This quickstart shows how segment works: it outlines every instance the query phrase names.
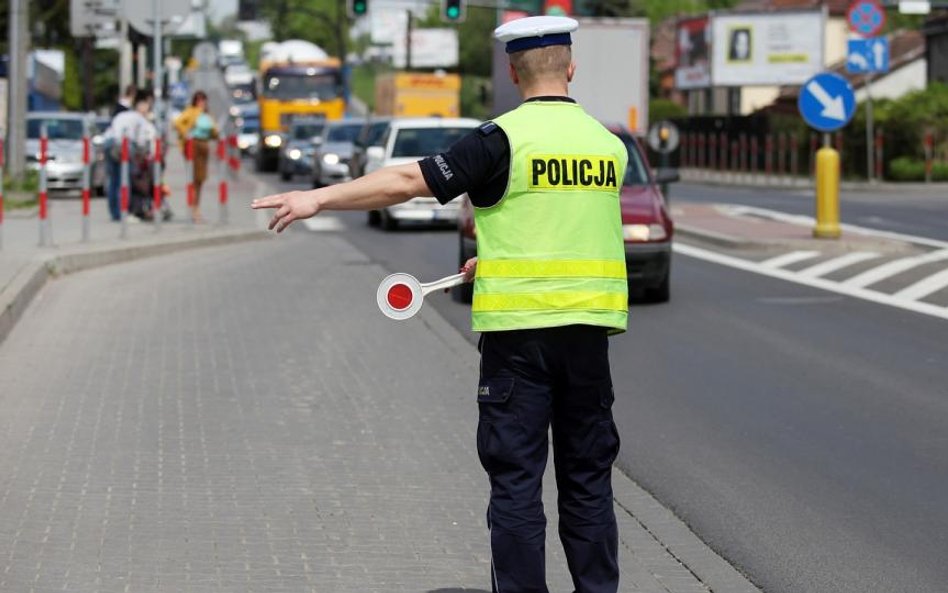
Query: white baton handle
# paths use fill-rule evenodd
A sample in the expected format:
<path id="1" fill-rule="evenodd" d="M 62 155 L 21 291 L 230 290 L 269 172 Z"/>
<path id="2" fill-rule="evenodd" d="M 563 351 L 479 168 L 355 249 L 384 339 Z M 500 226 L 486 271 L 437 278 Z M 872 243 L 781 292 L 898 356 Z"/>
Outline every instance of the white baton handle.
<path id="1" fill-rule="evenodd" d="M 423 296 L 437 290 L 446 289 L 465 283 L 465 275 L 463 272 L 458 274 L 450 276 L 427 283 L 421 284 L 422 294 Z"/>

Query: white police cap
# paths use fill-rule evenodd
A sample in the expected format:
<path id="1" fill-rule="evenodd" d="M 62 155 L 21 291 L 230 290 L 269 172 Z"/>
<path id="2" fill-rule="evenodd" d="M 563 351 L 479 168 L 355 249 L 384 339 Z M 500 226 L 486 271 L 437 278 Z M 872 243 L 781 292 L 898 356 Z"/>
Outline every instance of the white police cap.
<path id="1" fill-rule="evenodd" d="M 571 39 L 570 32 L 575 31 L 579 25 L 577 21 L 571 18 L 559 16 L 535 16 L 514 20 L 497 27 L 494 32 L 495 38 L 506 44 L 506 50 L 508 54 L 530 49 L 555 45 L 571 45 Z"/>

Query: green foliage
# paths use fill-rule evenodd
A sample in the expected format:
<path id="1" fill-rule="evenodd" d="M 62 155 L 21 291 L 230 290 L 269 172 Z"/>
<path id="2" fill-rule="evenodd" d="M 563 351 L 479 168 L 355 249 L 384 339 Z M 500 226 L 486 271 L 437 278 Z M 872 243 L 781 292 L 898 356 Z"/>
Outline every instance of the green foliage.
<path id="1" fill-rule="evenodd" d="M 62 101 L 65 109 L 77 111 L 82 109 L 83 105 L 80 65 L 80 61 L 77 51 L 73 51 L 71 47 L 59 47 L 63 51 L 65 57 L 64 74 L 64 78 L 62 90 Z"/>
<path id="2" fill-rule="evenodd" d="M 493 30 L 496 26 L 496 9 L 468 4 L 466 20 L 458 25 L 441 22 L 439 5 L 435 3 L 430 6 L 424 18 L 419 19 L 415 26 L 419 28 L 454 28 L 458 30 L 459 46 L 459 64 L 457 70 L 459 74 L 484 77 L 491 77 L 492 55 L 490 48 Z"/>
<path id="3" fill-rule="evenodd" d="M 337 0 L 260 0 L 260 16 L 271 24 L 275 40 L 301 39 L 309 41 L 323 48 L 332 55 L 344 58 L 347 52 L 350 22 L 346 10 L 345 2 Z"/>
<path id="4" fill-rule="evenodd" d="M 889 164 L 889 178 L 896 181 L 925 181 L 925 165 L 924 161 L 915 159 L 907 156 L 902 156 L 892 160 Z M 932 168 L 932 181 L 948 181 L 948 163 L 933 163 Z"/>
<path id="5" fill-rule="evenodd" d="M 39 183 L 39 176 L 38 171 L 31 169 L 26 169 L 21 178 L 14 178 L 7 174 L 4 174 L 4 189 L 5 193 L 15 193 L 19 192 L 28 193 L 34 193 L 38 191 Z M 5 206 L 13 202 L 5 198 Z"/>
<path id="6" fill-rule="evenodd" d="M 461 116 L 484 120 L 489 119 L 491 106 L 490 79 L 487 77 L 466 75 L 462 77 L 460 100 L 460 108 Z"/>
<path id="7" fill-rule="evenodd" d="M 363 64 L 353 68 L 351 72 L 350 79 L 352 94 L 366 104 L 370 111 L 374 110 L 375 92 L 375 80 L 378 75 L 390 69 L 374 64 Z"/>
<path id="8" fill-rule="evenodd" d="M 649 115 L 650 123 L 668 119 L 678 118 L 687 116 L 688 112 L 686 108 L 671 100 L 659 98 L 649 100 Z"/>

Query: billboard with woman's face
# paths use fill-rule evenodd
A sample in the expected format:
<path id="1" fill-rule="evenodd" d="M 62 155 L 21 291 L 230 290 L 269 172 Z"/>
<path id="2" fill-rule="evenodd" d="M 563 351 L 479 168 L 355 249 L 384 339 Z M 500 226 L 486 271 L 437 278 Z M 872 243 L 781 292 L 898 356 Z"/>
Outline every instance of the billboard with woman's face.
<path id="1" fill-rule="evenodd" d="M 677 66 L 675 72 L 675 87 L 682 90 L 688 89 L 707 88 L 711 82 L 710 66 L 711 52 L 711 31 L 707 17 L 680 20 L 677 27 L 676 36 L 676 48 Z"/>

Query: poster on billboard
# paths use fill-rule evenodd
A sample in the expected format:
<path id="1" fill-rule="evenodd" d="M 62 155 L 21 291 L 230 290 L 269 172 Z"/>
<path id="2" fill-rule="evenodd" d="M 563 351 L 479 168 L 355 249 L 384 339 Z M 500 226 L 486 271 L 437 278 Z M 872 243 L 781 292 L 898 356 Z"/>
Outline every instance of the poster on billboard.
<path id="1" fill-rule="evenodd" d="M 677 66 L 675 72 L 675 85 L 677 89 L 683 90 L 705 88 L 709 87 L 711 83 L 710 63 L 711 59 L 711 33 L 708 17 L 685 19 L 679 21 L 677 28 L 676 47 Z"/>
<path id="2" fill-rule="evenodd" d="M 716 14 L 712 16 L 711 29 L 713 38 L 711 79 L 714 86 L 800 85 L 823 69 L 823 45 L 824 15 L 821 10 L 784 12 Z"/>

